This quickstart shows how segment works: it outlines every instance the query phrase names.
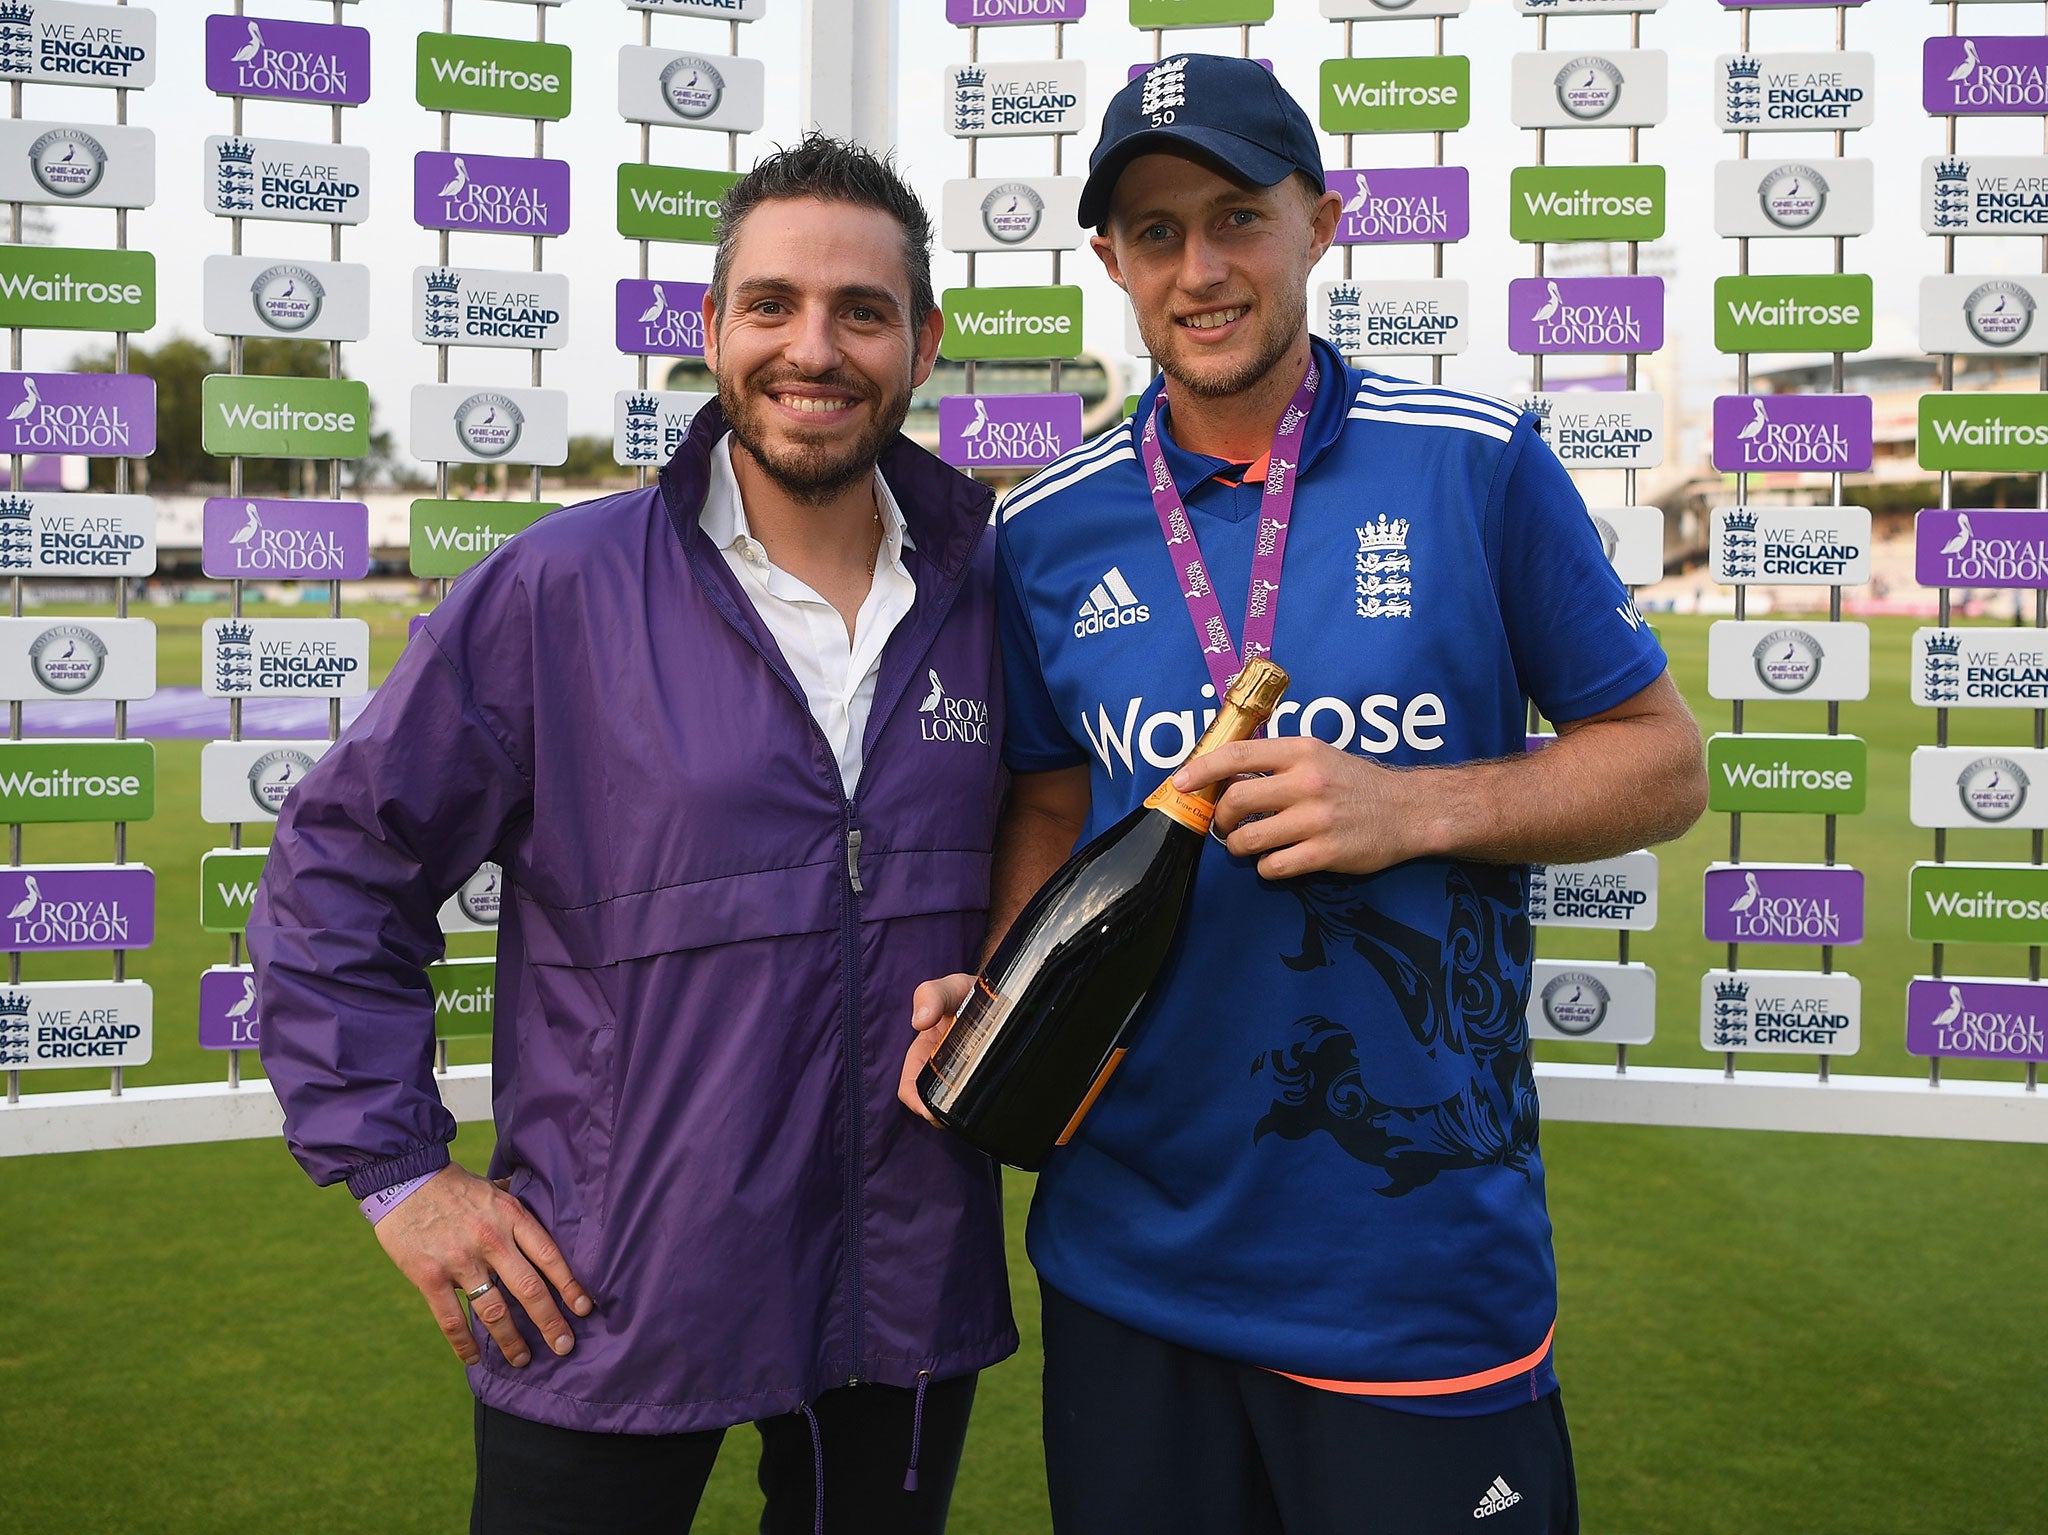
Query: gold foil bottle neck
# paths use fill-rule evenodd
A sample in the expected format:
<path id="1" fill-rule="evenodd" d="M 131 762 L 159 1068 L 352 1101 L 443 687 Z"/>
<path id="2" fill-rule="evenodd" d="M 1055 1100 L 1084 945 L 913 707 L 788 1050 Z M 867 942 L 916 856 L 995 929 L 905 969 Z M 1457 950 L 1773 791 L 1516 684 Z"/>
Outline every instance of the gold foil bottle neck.
<path id="1" fill-rule="evenodd" d="M 1287 671 L 1269 660 L 1257 659 L 1247 663 L 1228 687 L 1216 715 L 1190 756 L 1199 756 L 1231 742 L 1249 739 L 1266 724 L 1289 683 Z M 1206 835 L 1213 819 L 1222 784 L 1187 793 L 1175 789 L 1170 775 L 1145 801 L 1146 807 L 1158 810 L 1191 829 Z"/>

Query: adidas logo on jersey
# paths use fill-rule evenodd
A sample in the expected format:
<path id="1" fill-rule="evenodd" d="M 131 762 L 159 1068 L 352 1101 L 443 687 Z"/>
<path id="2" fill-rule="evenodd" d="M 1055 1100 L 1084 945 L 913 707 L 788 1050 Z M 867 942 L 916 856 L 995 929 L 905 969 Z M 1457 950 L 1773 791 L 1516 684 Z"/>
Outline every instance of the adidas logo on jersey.
<path id="1" fill-rule="evenodd" d="M 1503 1478 L 1496 1476 L 1471 1515 L 1475 1519 L 1481 1519 L 1506 1510 L 1522 1501 L 1522 1495 L 1510 1488 Z"/>
<path id="2" fill-rule="evenodd" d="M 1081 605 L 1074 628 L 1075 637 L 1081 638 L 1111 629 L 1129 626 L 1147 621 L 1151 615 L 1149 607 L 1140 602 L 1118 568 L 1112 567 L 1094 587 Z"/>

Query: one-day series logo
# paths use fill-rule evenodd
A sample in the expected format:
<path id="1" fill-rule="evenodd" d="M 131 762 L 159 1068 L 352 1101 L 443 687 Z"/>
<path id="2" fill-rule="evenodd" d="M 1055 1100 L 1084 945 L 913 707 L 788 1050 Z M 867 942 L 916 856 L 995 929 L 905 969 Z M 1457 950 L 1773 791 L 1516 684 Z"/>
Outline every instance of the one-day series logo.
<path id="1" fill-rule="evenodd" d="M 410 402 L 410 448 L 422 462 L 494 462 L 553 465 L 561 463 L 567 452 L 567 394 L 563 390 L 527 387 L 480 388 L 459 384 L 426 384 L 414 386 Z"/>
<path id="2" fill-rule="evenodd" d="M 1637 963 L 1537 959 L 1533 964 L 1525 1019 L 1532 1038 L 1605 1044 L 1645 1044 L 1654 1039 L 1656 1014 L 1656 974 L 1650 967 Z"/>
<path id="3" fill-rule="evenodd" d="M 1078 208 L 1082 181 L 1075 177 L 962 178 L 945 183 L 941 204 L 941 235 L 946 248 L 960 252 L 1001 251 L 1053 251 L 1073 248 L 1079 240 Z"/>
<path id="4" fill-rule="evenodd" d="M 205 24 L 206 88 L 219 95 L 350 105 L 366 102 L 370 92 L 370 34 L 363 28 L 345 25 L 232 15 L 210 15 Z"/>
<path id="5" fill-rule="evenodd" d="M 1408 280 L 1336 281 L 1318 287 L 1319 331 L 1345 356 L 1407 356 L 1463 353 L 1469 344 L 1470 285 L 1458 279 L 1418 279 Z"/>
<path id="6" fill-rule="evenodd" d="M 0 373 L 0 454 L 56 453 L 95 456 L 142 457 L 153 452 L 156 444 L 156 392 L 154 380 L 142 375 L 47 373 Z"/>
<path id="7" fill-rule="evenodd" d="M 708 284 L 667 279 L 655 280 L 628 278 L 618 280 L 615 286 L 615 344 L 622 353 L 678 357 L 700 357 L 703 353 L 704 333 L 702 306 L 708 291 Z"/>
<path id="8" fill-rule="evenodd" d="M 1775 161 L 1751 159 L 1724 160 L 1715 165 L 1715 231 L 1724 237 L 1763 238 L 1867 234 L 1874 222 L 1874 167 L 1869 159 L 1809 159 Z"/>
<path id="9" fill-rule="evenodd" d="M 1074 393 L 946 396 L 939 403 L 940 457 L 959 467 L 1026 468 L 1042 466 L 1082 442 L 1082 399 Z"/>
<path id="10" fill-rule="evenodd" d="M 646 47 L 621 48 L 618 67 L 618 112 L 625 120 L 711 131 L 751 132 L 761 127 L 765 112 L 765 64 L 760 60 L 729 54 L 712 55 Z"/>
<path id="11" fill-rule="evenodd" d="M 1517 126 L 1526 128 L 1639 127 L 1661 123 L 1667 111 L 1667 58 L 1662 52 L 1633 50 L 1574 54 L 1564 49 L 1515 54 L 1511 63 L 1510 114 Z"/>
<path id="12" fill-rule="evenodd" d="M 1855 473 L 1869 469 L 1873 454 L 1872 401 L 1866 396 L 1803 394 L 1717 396 L 1713 410 L 1713 462 L 1723 472 L 1790 472 Z"/>
<path id="13" fill-rule="evenodd" d="M 1922 350 L 1996 355 L 2000 353 L 2037 354 L 2048 340 L 2048 332 L 2035 329 L 2036 313 L 2048 299 L 2048 276 L 1989 277 L 1965 275 L 1924 276 L 1920 284 L 1919 333 Z"/>
<path id="14" fill-rule="evenodd" d="M 1869 127 L 1874 120 L 1876 60 L 1869 52 L 1833 51 L 1725 54 L 1718 57 L 1714 66 L 1714 96 L 1718 127 L 1727 132 L 1850 130 Z"/>
<path id="15" fill-rule="evenodd" d="M 368 506 L 359 502 L 231 497 L 207 498 L 202 509 L 202 566 L 205 574 L 216 579 L 354 580 L 366 575 L 369 564 Z"/>
<path id="16" fill-rule="evenodd" d="M 368 217 L 369 152 L 365 147 L 214 135 L 204 140 L 206 208 L 215 216 L 356 225 Z"/>
<path id="17" fill-rule="evenodd" d="M 414 222 L 428 229 L 507 233 L 534 236 L 556 236 L 567 232 L 570 218 L 568 162 L 554 159 L 420 151 L 414 159 Z"/>
<path id="18" fill-rule="evenodd" d="M 1861 981 L 1849 973 L 1719 969 L 1706 972 L 1700 983 L 1701 1046 L 1711 1051 L 1850 1055 L 1860 1048 Z"/>
<path id="19" fill-rule="evenodd" d="M 37 951 L 137 949 L 149 947 L 154 938 L 154 874 L 143 865 L 74 864 L 33 866 L 0 871 L 0 938 L 10 950 Z"/>
<path id="20" fill-rule="evenodd" d="M 1029 63 L 984 62 L 948 68 L 942 93 L 946 131 L 953 137 L 1039 136 L 1082 132 L 1085 126 L 1085 64 L 1077 59 Z"/>
<path id="21" fill-rule="evenodd" d="M 147 207 L 155 197 L 155 136 L 149 129 L 97 124 L 91 126 L 47 121 L 11 120 L 0 123 L 0 198 L 56 206 Z"/>
<path id="22" fill-rule="evenodd" d="M 0 0 L 0 79 L 123 89 L 143 89 L 154 82 L 157 56 L 155 12 L 145 9 L 53 0 Z"/>
<path id="23" fill-rule="evenodd" d="M 1606 354 L 1654 352 L 1662 347 L 1664 339 L 1664 286 L 1662 278 L 1650 276 L 1559 278 L 1543 277 L 1511 280 L 1508 297 L 1508 329 L 1510 349 L 1525 354 Z"/>
<path id="24" fill-rule="evenodd" d="M 1470 227 L 1469 171 L 1459 166 L 1327 170 L 1326 185 L 1343 200 L 1336 237 L 1337 244 L 1384 244 L 1450 242 L 1465 239 Z"/>
<path id="25" fill-rule="evenodd" d="M 147 1064 L 152 1055 L 153 997 L 149 984 L 141 981 L 22 981 L 0 988 L 0 1067 L 11 1071 L 89 1066 L 106 1067 Z"/>
<path id="26" fill-rule="evenodd" d="M 249 741 L 211 741 L 202 746 L 200 764 L 200 812 L 202 821 L 216 824 L 271 820 L 330 745 L 326 740 L 269 739 Z"/>
<path id="27" fill-rule="evenodd" d="M 1704 931 L 1709 942 L 1853 945 L 1863 941 L 1864 879 L 1861 871 L 1842 865 L 1712 864 L 1705 874 Z"/>
<path id="28" fill-rule="evenodd" d="M 39 492 L 0 493 L 0 575 L 147 575 L 155 572 L 157 560 L 155 503 L 148 496 L 80 495 Z"/>
<path id="29" fill-rule="evenodd" d="M 1708 693 L 1720 700 L 1798 698 L 1825 701 L 1857 700 L 1868 696 L 1870 630 L 1858 622 L 1763 620 L 1719 620 L 1710 626 L 1708 638 Z"/>

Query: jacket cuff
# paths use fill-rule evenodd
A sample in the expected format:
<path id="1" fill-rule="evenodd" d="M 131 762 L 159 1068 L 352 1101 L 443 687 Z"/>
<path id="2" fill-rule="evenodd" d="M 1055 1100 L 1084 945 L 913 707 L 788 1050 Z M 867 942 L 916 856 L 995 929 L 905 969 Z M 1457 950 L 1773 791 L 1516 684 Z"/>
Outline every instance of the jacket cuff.
<path id="1" fill-rule="evenodd" d="M 451 1156 L 447 1143 L 434 1143 L 393 1158 L 361 1167 L 350 1173 L 346 1181 L 350 1194 L 360 1200 L 400 1183 L 436 1172 L 450 1164 Z"/>

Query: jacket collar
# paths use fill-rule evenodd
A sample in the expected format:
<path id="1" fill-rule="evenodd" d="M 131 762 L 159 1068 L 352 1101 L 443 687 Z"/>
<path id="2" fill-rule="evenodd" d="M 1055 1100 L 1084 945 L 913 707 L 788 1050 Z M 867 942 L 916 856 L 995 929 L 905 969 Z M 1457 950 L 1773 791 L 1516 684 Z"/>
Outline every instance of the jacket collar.
<path id="1" fill-rule="evenodd" d="M 972 554 L 987 525 L 994 492 L 944 463 L 899 433 L 883 450 L 877 464 L 897 504 L 918 554 L 943 576 L 955 574 Z M 715 398 L 698 410 L 687 435 L 659 476 L 659 488 L 671 525 L 686 549 L 693 549 L 700 539 L 710 545 L 698 522 L 711 476 L 711 452 L 730 428 Z"/>

